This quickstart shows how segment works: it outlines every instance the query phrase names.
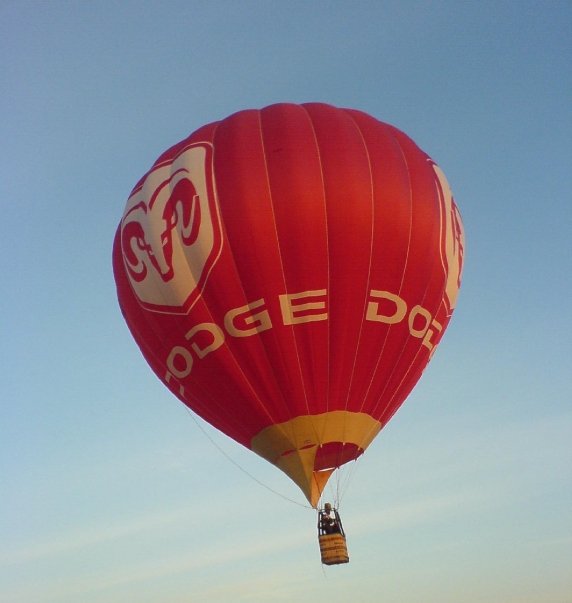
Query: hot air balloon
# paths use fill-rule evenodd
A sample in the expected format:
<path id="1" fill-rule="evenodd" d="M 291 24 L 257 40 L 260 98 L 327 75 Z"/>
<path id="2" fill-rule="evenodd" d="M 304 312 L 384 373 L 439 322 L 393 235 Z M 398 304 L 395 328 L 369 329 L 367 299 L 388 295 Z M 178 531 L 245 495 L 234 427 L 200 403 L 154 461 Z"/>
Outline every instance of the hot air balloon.
<path id="1" fill-rule="evenodd" d="M 456 305 L 463 265 L 464 237 L 461 219 L 445 176 L 435 162 L 401 131 L 360 111 L 316 103 L 284 104 L 240 112 L 200 128 L 162 154 L 131 192 L 114 239 L 113 261 L 119 304 L 129 328 L 151 368 L 176 397 L 211 425 L 280 468 L 298 485 L 312 506 L 316 507 L 328 479 L 335 469 L 359 457 L 406 399 L 438 346 Z"/>

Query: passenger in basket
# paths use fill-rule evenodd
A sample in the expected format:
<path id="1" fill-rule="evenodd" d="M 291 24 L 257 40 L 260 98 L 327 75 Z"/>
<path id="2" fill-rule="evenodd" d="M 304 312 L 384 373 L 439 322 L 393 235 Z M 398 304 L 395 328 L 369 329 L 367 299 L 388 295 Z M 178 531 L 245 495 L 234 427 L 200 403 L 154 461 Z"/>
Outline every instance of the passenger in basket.
<path id="1" fill-rule="evenodd" d="M 330 503 L 325 503 L 323 510 L 320 511 L 320 529 L 322 534 L 327 534 L 340 533 L 340 529 L 339 525 L 336 511 L 332 507 Z"/>

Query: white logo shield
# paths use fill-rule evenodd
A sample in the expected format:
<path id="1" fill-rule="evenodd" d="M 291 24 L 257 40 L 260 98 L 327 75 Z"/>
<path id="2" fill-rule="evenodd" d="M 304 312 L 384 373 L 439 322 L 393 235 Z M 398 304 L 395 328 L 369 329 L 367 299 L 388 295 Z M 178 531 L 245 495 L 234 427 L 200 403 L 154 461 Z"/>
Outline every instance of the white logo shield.
<path id="1" fill-rule="evenodd" d="M 198 298 L 209 274 L 220 254 L 222 243 L 220 221 L 214 190 L 212 162 L 212 146 L 207 143 L 197 143 L 186 147 L 173 159 L 155 167 L 128 199 L 121 226 L 121 243 L 126 272 L 134 292 L 140 303 L 148 309 L 159 312 L 180 314 L 188 312 Z"/>

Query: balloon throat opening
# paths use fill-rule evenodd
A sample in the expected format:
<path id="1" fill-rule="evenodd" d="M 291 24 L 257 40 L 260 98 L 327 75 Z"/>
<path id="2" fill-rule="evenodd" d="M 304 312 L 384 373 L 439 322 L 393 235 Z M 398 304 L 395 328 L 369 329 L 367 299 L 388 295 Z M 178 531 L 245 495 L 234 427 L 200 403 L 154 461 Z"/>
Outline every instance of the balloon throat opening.
<path id="1" fill-rule="evenodd" d="M 333 411 L 328 413 L 300 416 L 283 423 L 272 425 L 264 429 L 252 439 L 251 446 L 252 450 L 281 469 L 299 486 L 311 505 L 315 508 L 330 476 L 336 468 L 360 456 L 381 428 L 381 424 L 365 413 L 358 413 L 346 411 Z"/>

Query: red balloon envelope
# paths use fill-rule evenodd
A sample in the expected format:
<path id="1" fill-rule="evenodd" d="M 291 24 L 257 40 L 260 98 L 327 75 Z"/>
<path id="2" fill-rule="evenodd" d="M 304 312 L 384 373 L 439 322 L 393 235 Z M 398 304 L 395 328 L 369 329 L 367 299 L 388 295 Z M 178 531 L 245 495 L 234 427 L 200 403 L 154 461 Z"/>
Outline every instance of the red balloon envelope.
<path id="1" fill-rule="evenodd" d="M 358 457 L 399 408 L 419 378 L 444 333 L 456 303 L 463 263 L 464 237 L 460 216 L 445 178 L 438 166 L 401 131 L 364 113 L 322 104 L 278 104 L 259 110 L 246 110 L 201 128 L 160 156 L 130 195 L 114 242 L 113 261 L 120 306 L 131 332 L 155 373 L 180 400 L 218 429 L 284 470 L 297 484 L 315 507 L 332 470 Z"/>

